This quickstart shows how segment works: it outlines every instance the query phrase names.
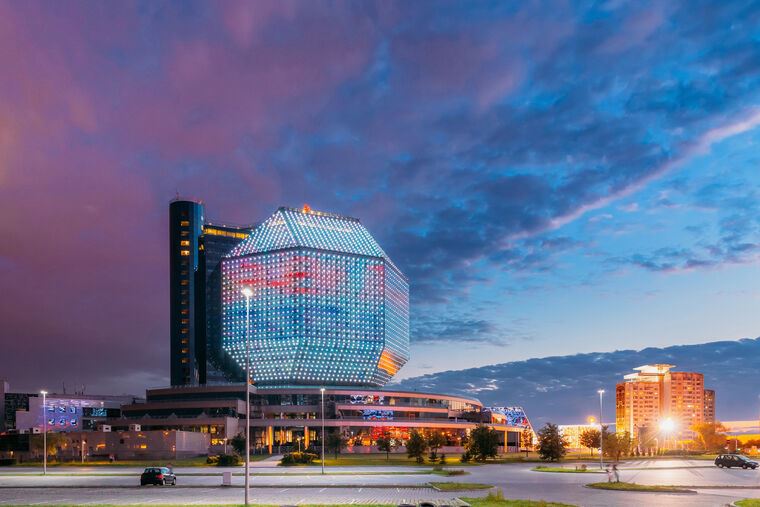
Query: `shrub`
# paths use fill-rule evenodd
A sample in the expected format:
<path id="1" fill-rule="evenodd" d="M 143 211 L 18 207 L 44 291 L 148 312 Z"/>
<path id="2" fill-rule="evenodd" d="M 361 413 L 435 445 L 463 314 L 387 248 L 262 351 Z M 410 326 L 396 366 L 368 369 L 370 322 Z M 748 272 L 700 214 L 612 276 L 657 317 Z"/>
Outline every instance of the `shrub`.
<path id="1" fill-rule="evenodd" d="M 440 461 L 438 461 L 442 464 L 445 464 L 446 458 L 446 456 L 443 452 L 440 456 Z"/>
<path id="2" fill-rule="evenodd" d="M 217 465 L 219 461 L 219 456 L 217 455 L 211 456 L 213 455 L 209 455 L 208 457 L 207 455 L 206 463 L 208 464 Z"/>
<path id="3" fill-rule="evenodd" d="M 472 458 L 471 454 L 467 451 L 461 455 L 460 460 L 461 463 L 466 463 L 470 462 Z"/>
<path id="4" fill-rule="evenodd" d="M 302 464 L 308 464 L 318 459 L 318 455 L 313 453 L 307 452 L 292 452 L 284 455 L 280 462 L 280 464 L 284 466 L 288 466 Z"/>
<path id="5" fill-rule="evenodd" d="M 241 464 L 242 460 L 238 455 L 234 454 L 222 454 L 215 458 L 217 458 L 216 466 L 236 466 Z"/>

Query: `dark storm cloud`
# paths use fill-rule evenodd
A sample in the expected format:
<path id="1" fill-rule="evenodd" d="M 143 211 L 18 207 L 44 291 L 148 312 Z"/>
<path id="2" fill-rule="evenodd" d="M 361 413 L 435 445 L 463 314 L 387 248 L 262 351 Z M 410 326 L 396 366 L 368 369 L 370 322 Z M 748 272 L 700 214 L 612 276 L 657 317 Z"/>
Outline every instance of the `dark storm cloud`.
<path id="1" fill-rule="evenodd" d="M 604 388 L 608 394 L 604 420 L 614 420 L 614 402 L 615 382 L 622 381 L 624 374 L 633 373 L 632 368 L 645 364 L 668 363 L 676 365 L 678 371 L 695 371 L 705 374 L 705 387 L 717 390 L 717 417 L 722 420 L 754 419 L 757 415 L 757 389 L 752 383 L 736 383 L 735 378 L 754 378 L 760 375 L 760 364 L 756 359 L 760 353 L 760 338 L 735 341 L 722 341 L 702 344 L 597 353 L 550 357 L 492 365 L 457 371 L 448 371 L 407 379 L 396 384 L 399 388 L 461 394 L 478 398 L 487 405 L 523 405 L 534 424 L 541 425 L 546 422 L 577 424 L 585 422 L 587 416 L 598 412 L 597 389 Z"/>

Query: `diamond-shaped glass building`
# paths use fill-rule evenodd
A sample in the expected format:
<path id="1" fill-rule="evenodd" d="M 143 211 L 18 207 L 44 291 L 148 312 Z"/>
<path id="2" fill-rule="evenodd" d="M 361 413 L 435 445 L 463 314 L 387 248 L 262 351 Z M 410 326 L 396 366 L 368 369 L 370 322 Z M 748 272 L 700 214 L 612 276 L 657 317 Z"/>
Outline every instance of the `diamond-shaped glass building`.
<path id="1" fill-rule="evenodd" d="M 222 262 L 222 345 L 242 370 L 245 366 L 246 332 L 250 329 L 249 347 L 253 382 L 259 386 L 381 386 L 388 382 L 409 359 L 409 290 L 408 281 L 358 219 L 329 213 L 283 207 L 254 229 L 251 234 L 231 251 Z M 250 288 L 252 293 L 248 310 L 243 288 Z"/>

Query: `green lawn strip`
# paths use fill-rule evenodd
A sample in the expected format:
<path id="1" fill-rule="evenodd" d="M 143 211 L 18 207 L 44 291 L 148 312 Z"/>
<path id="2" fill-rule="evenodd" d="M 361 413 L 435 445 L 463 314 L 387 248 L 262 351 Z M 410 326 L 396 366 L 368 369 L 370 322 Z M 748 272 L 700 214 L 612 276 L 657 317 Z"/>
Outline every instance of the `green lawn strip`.
<path id="1" fill-rule="evenodd" d="M 594 469 L 590 468 L 584 469 L 579 469 L 564 467 L 558 467 L 538 466 L 531 469 L 533 471 L 541 472 L 562 473 L 605 473 L 601 470 Z"/>
<path id="2" fill-rule="evenodd" d="M 324 475 L 331 475 L 336 476 L 349 475 L 353 476 L 358 475 L 435 475 L 447 476 L 454 475 L 465 475 L 463 474 L 452 474 L 445 472 L 421 471 L 389 471 L 383 472 L 377 471 L 347 472 L 335 471 L 337 472 L 326 471 Z M 115 472 L 91 473 L 73 473 L 54 472 L 47 475 L 53 477 L 109 477 L 113 476 L 126 477 L 136 477 L 139 473 Z M 252 472 L 248 475 L 252 477 L 257 476 L 261 477 L 272 476 L 276 477 L 299 476 L 316 476 L 323 475 L 318 472 L 295 472 L 291 473 L 261 472 Z M 218 472 L 183 472 L 176 474 L 180 477 L 221 477 L 226 470 L 221 470 Z M 0 480 L 4 477 L 30 477 L 45 476 L 40 472 L 30 472 L 28 473 L 0 473 Z M 232 472 L 232 476 L 244 476 L 245 472 Z"/>
<path id="3" fill-rule="evenodd" d="M 680 486 L 662 485 L 643 485 L 634 483 L 622 482 L 599 482 L 585 485 L 588 487 L 596 489 L 620 491 L 656 492 L 683 493 L 697 493 L 694 491 Z"/>
<path id="4" fill-rule="evenodd" d="M 743 499 L 745 500 L 740 500 L 735 502 L 736 507 L 760 507 L 760 499 Z"/>
<path id="5" fill-rule="evenodd" d="M 123 507 L 127 505 L 130 507 L 184 507 L 188 504 L 87 504 L 91 507 Z M 192 504 L 198 507 L 244 507 L 244 504 Z M 343 506 L 346 504 L 303 504 L 298 507 L 336 507 Z M 80 507 L 80 504 L 45 504 L 49 507 Z M 362 504 L 362 507 L 391 507 L 396 504 Z M 250 507 L 278 507 L 278 504 L 250 504 Z M 38 504 L 12 504 L 16 507 L 30 507 Z"/>
<path id="6" fill-rule="evenodd" d="M 569 504 L 541 501 L 527 500 L 496 499 L 487 497 L 479 498 L 461 497 L 461 500 L 471 505 L 471 507 L 575 507 Z"/>
<path id="7" fill-rule="evenodd" d="M 64 462 L 48 462 L 48 468 L 83 467 L 143 467 L 167 466 L 170 462 L 173 468 L 216 466 L 206 462 L 206 456 L 202 457 L 181 459 L 177 460 L 156 460 L 152 461 L 138 460 L 128 460 L 111 462 L 107 461 L 86 461 L 82 464 L 80 461 Z M 43 463 L 36 461 L 30 461 L 28 462 L 18 462 L 6 468 L 21 467 L 43 467 Z M 249 460 L 254 462 L 263 460 L 272 457 L 268 455 L 252 455 Z M 0 467 L 1 470 L 7 467 Z"/>
<path id="8" fill-rule="evenodd" d="M 428 482 L 432 487 L 440 491 L 461 491 L 480 490 L 493 488 L 491 485 L 479 483 L 457 482 Z"/>

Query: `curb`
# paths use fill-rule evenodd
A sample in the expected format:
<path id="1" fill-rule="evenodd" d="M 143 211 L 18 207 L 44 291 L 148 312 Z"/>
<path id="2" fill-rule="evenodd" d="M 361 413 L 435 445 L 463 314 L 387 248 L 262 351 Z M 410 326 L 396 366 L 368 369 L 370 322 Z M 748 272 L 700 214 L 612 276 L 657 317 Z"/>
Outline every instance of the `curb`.
<path id="1" fill-rule="evenodd" d="M 357 485 L 278 485 L 270 484 L 268 485 L 259 485 L 251 486 L 251 489 L 317 489 L 324 488 L 347 489 L 437 489 L 428 484 L 398 485 L 365 485 L 361 484 Z M 7 489 L 101 489 L 105 490 L 112 489 L 142 489 L 151 490 L 145 486 L 135 485 L 94 486 L 72 485 L 22 485 L 20 486 L 0 486 L 0 490 Z M 168 488 L 183 489 L 202 489 L 225 488 L 244 488 L 244 485 L 216 485 L 187 485 L 171 486 Z"/>
<path id="2" fill-rule="evenodd" d="M 674 490 L 670 491 L 666 490 L 662 490 L 658 491 L 654 490 L 623 490 L 609 489 L 594 487 L 588 485 L 584 485 L 585 488 L 592 489 L 599 491 L 606 491 L 618 493 L 646 493 L 653 494 L 651 493 L 666 494 L 681 494 L 683 495 L 698 494 L 698 492 L 694 490 L 690 489 Z"/>

